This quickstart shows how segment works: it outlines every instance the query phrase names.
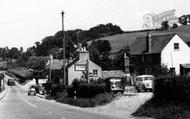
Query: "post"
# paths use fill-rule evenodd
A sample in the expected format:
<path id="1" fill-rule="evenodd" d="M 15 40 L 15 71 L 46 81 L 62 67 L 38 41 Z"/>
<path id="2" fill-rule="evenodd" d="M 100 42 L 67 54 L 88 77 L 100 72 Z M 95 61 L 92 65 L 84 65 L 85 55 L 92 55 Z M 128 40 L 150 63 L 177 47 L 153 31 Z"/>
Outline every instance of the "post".
<path id="1" fill-rule="evenodd" d="M 52 63 L 53 57 L 50 53 L 49 59 L 50 63 L 49 61 L 49 80 L 51 84 L 51 75 Z"/>
<path id="2" fill-rule="evenodd" d="M 87 58 L 87 65 L 86 69 L 87 77 L 87 82 L 90 83 L 89 78 L 89 62 Z"/>
<path id="3" fill-rule="evenodd" d="M 67 86 L 66 85 L 66 73 L 65 69 L 66 71 L 65 66 L 65 38 L 64 25 L 64 12 L 63 11 L 61 12 L 62 16 L 62 25 L 63 39 L 63 81 L 61 81 L 61 85 Z"/>

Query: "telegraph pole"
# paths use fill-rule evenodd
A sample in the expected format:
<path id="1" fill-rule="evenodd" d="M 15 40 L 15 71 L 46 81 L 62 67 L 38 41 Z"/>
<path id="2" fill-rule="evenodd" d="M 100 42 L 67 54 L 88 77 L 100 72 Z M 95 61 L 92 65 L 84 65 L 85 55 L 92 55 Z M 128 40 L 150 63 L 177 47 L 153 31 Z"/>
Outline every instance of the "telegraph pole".
<path id="1" fill-rule="evenodd" d="M 52 83 L 51 76 L 52 65 L 53 55 L 51 53 L 49 56 L 49 62 L 50 60 L 49 64 L 50 62 L 49 67 L 49 82 Z"/>
<path id="2" fill-rule="evenodd" d="M 62 25 L 63 39 L 63 81 L 62 79 L 61 84 L 64 84 L 62 85 L 66 86 L 66 74 L 65 61 L 65 38 L 64 25 L 64 11 L 61 12 L 62 16 Z"/>

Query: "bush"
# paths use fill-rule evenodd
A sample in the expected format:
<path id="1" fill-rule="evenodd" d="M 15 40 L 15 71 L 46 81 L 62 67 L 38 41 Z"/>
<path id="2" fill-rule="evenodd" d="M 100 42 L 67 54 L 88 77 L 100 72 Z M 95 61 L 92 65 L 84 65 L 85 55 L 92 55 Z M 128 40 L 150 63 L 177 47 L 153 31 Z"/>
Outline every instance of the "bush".
<path id="1" fill-rule="evenodd" d="M 91 98 L 97 95 L 98 94 L 106 92 L 105 91 L 105 85 L 99 84 L 83 84 L 79 85 L 79 86 L 77 90 L 76 89 L 77 95 L 78 97 L 87 98 Z"/>
<path id="2" fill-rule="evenodd" d="M 171 102 L 176 104 L 180 103 L 184 103 L 190 105 L 190 101 L 189 103 L 190 97 L 190 77 L 166 77 L 164 78 L 159 78 L 155 80 L 155 83 L 153 100 L 157 102 L 162 104 L 165 103 Z"/>
<path id="3" fill-rule="evenodd" d="M 155 83 L 155 85 L 153 93 L 154 93 L 153 98 L 148 101 L 144 104 L 139 107 L 132 115 L 135 116 L 145 117 L 150 117 L 158 119 L 189 119 L 190 117 L 190 101 L 189 103 L 190 97 L 190 77 L 164 77 L 160 78 L 157 78 L 154 83 Z"/>
<path id="4" fill-rule="evenodd" d="M 77 81 L 73 82 L 73 85 L 68 87 L 67 90 L 68 95 L 69 97 L 73 97 L 75 95 L 78 97 L 85 98 L 91 98 L 97 95 L 97 94 L 104 93 L 106 92 L 105 88 L 105 84 L 93 84 L 81 83 L 77 83 Z M 74 91 L 76 91 L 76 95 L 75 93 L 74 95 Z"/>

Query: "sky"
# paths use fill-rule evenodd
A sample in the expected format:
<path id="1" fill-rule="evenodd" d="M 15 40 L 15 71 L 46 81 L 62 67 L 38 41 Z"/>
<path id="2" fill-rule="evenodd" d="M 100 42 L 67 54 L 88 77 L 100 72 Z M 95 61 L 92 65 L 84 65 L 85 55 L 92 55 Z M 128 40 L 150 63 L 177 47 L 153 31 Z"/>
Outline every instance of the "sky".
<path id="1" fill-rule="evenodd" d="M 150 13 L 158 14 L 165 11 L 175 9 L 176 11 L 175 13 L 178 17 L 184 14 L 190 14 L 190 0 L 0 0 L 0 47 L 8 46 L 9 48 L 14 47 L 18 48 L 23 47 L 25 51 L 28 48 L 33 46 L 35 42 L 40 41 L 47 36 L 52 36 L 58 31 L 62 30 L 61 11 L 65 11 L 64 18 L 64 26 L 65 30 L 83 29 L 86 30 L 99 24 L 113 23 L 121 27 L 121 29 L 125 31 L 138 30 L 142 30 L 144 21 L 143 20 L 143 15 Z"/>

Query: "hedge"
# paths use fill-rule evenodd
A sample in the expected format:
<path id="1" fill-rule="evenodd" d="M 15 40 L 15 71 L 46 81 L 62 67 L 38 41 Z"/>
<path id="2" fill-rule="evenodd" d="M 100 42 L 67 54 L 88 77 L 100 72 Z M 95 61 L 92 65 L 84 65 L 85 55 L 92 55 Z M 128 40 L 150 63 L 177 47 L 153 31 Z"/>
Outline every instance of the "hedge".
<path id="1" fill-rule="evenodd" d="M 157 78 L 154 83 L 154 89 L 153 93 L 154 93 L 153 99 L 159 103 L 161 103 L 161 104 L 171 102 L 176 104 L 180 103 L 184 103 L 190 105 L 190 77 L 165 77 L 161 78 Z"/>
<path id="2" fill-rule="evenodd" d="M 103 84 L 93 84 L 81 83 L 83 84 L 78 84 L 76 88 L 76 86 L 71 86 L 67 88 L 67 92 L 69 97 L 71 97 L 75 96 L 83 98 L 91 98 L 97 95 L 97 94 L 104 93 L 106 92 L 105 87 L 105 85 Z M 76 93 L 76 94 L 74 93 L 75 91 Z"/>

